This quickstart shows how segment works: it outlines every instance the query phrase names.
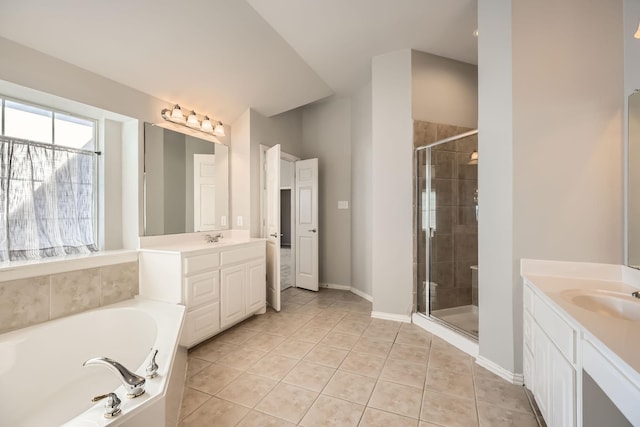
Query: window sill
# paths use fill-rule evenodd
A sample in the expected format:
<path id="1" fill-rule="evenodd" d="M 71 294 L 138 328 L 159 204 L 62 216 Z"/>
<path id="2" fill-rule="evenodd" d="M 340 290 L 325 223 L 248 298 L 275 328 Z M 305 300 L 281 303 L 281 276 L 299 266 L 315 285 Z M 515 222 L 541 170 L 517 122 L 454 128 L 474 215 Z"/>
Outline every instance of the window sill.
<path id="1" fill-rule="evenodd" d="M 27 278 L 60 273 L 77 270 L 101 267 L 103 266 L 138 261 L 138 252 L 135 250 L 115 250 L 111 251 L 102 251 L 87 255 L 73 255 L 35 260 L 21 261 L 15 261 L 0 263 L 0 282 L 23 279 Z"/>

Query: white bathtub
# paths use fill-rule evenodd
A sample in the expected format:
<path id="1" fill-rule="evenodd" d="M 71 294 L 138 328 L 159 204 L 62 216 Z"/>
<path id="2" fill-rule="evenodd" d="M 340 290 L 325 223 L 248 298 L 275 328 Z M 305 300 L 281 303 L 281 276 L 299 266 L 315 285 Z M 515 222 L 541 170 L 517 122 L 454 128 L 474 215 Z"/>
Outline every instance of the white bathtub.
<path id="1" fill-rule="evenodd" d="M 185 307 L 137 298 L 90 311 L 0 335 L 0 426 L 22 427 L 73 426 L 127 426 L 152 425 L 156 426 L 175 425 L 177 419 L 186 363 L 186 349 L 178 347 Z M 116 360 L 132 371 L 144 376 L 152 347 L 159 350 L 156 360 L 159 366 L 158 377 L 146 380 L 146 394 L 134 399 L 129 399 L 116 374 L 102 366 L 83 367 L 83 362 L 89 358 L 105 356 Z M 104 419 L 103 401 L 92 403 L 91 398 L 114 390 L 122 401 L 122 414 L 112 419 Z"/>

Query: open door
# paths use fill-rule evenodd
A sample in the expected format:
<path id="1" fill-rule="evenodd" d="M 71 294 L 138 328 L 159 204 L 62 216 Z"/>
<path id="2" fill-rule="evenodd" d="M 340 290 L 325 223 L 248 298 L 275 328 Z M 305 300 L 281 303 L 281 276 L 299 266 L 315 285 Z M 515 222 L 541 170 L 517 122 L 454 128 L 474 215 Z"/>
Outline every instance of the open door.
<path id="1" fill-rule="evenodd" d="M 194 232 L 215 230 L 216 226 L 216 217 L 215 206 L 216 196 L 215 155 L 211 154 L 194 154 L 194 211 Z"/>
<path id="2" fill-rule="evenodd" d="M 267 303 L 276 311 L 280 311 L 280 293 L 281 289 L 280 276 L 280 240 L 281 236 L 280 225 L 280 163 L 281 149 L 279 144 L 266 151 L 265 167 L 266 197 L 266 222 L 265 226 L 267 242 Z"/>
<path id="3" fill-rule="evenodd" d="M 319 291 L 318 246 L 318 159 L 296 161 L 296 179 L 295 183 L 296 193 L 295 201 L 296 205 L 296 286 L 313 291 Z"/>

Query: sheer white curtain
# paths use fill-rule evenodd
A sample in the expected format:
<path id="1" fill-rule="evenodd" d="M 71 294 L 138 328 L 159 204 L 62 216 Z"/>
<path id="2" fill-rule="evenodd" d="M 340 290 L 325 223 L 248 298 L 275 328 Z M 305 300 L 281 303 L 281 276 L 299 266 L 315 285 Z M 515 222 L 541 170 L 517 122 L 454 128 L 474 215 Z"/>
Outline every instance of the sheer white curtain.
<path id="1" fill-rule="evenodd" d="M 95 154 L 89 151 L 70 149 L 64 147 L 39 143 L 0 136 L 0 261 L 32 259 L 70 254 L 89 253 L 97 250 L 94 234 L 94 180 Z"/>

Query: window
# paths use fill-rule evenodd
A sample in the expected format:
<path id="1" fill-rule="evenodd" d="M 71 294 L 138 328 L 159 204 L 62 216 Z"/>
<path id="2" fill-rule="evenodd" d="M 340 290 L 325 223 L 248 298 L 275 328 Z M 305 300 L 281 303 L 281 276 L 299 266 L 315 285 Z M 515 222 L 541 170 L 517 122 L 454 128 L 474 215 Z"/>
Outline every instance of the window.
<path id="1" fill-rule="evenodd" d="M 0 261 L 32 259 L 70 254 L 89 253 L 97 250 L 96 236 L 97 228 L 97 178 L 96 145 L 97 121 L 10 99 L 0 98 L 0 239 Z"/>

